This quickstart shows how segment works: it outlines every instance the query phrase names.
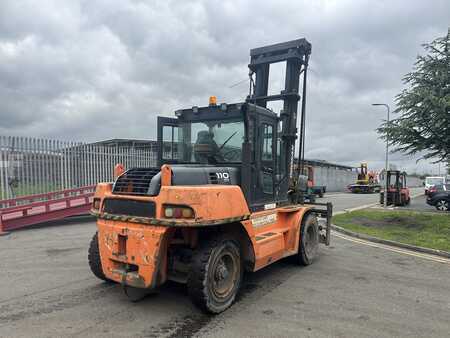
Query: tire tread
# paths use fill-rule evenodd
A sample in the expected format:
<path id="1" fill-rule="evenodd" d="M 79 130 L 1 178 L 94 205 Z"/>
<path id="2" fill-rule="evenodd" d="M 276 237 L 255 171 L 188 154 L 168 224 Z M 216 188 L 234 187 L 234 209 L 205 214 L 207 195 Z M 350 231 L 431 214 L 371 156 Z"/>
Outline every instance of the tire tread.
<path id="1" fill-rule="evenodd" d="M 91 240 L 88 252 L 88 260 L 90 268 L 93 274 L 98 278 L 105 281 L 109 281 L 108 280 L 104 274 L 101 264 L 98 241 L 98 232 L 96 232 Z"/>
<path id="2" fill-rule="evenodd" d="M 188 292 L 189 296 L 194 304 L 200 308 L 204 312 L 216 314 L 221 312 L 224 310 L 215 310 L 208 306 L 209 303 L 207 287 L 207 278 L 211 255 L 213 254 L 213 250 L 223 243 L 229 240 L 232 241 L 239 249 L 239 245 L 231 238 L 220 236 L 214 236 L 206 240 L 205 244 L 196 249 L 198 251 L 193 256 L 187 282 Z M 241 270 L 240 283 L 242 280 L 242 263 L 241 266 Z M 233 300 L 230 305 L 235 301 Z"/>
<path id="3" fill-rule="evenodd" d="M 309 220 L 309 218 L 315 218 L 316 225 L 317 227 L 317 220 L 314 215 L 310 214 L 306 215 L 305 215 L 302 221 L 301 226 L 300 233 L 299 248 L 297 256 L 297 262 L 298 264 L 303 266 L 307 266 L 313 263 L 314 258 L 310 260 L 306 255 L 302 239 L 303 239 L 305 234 L 306 224 Z"/>

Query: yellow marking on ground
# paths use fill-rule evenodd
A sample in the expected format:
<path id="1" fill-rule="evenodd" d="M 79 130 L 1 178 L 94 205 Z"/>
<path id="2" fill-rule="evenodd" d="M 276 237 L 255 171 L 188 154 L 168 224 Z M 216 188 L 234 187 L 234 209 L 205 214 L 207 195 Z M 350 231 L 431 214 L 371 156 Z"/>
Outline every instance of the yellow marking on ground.
<path id="1" fill-rule="evenodd" d="M 334 231 L 331 233 L 335 236 L 345 240 L 364 245 L 382 249 L 398 253 L 420 258 L 450 265 L 450 259 L 443 257 L 433 255 L 424 253 L 417 252 L 405 249 L 394 247 L 379 243 L 376 243 L 357 238 L 351 237 Z"/>

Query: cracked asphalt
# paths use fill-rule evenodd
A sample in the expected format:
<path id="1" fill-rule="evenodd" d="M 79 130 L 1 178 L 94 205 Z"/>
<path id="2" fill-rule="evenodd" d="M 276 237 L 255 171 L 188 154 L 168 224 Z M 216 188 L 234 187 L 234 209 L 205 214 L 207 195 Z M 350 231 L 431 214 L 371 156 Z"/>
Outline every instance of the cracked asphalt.
<path id="1" fill-rule="evenodd" d="M 190 302 L 184 286 L 170 282 L 158 292 L 137 303 L 131 303 L 123 294 L 120 286 L 101 282 L 90 273 L 87 263 L 88 242 L 95 231 L 95 223 L 89 220 L 72 219 L 14 233 L 0 238 L 0 337 L 300 337 L 448 337 L 450 330 L 450 262 L 436 262 L 371 246 L 334 236 L 330 247 L 321 247 L 319 258 L 312 266 L 302 268 L 284 260 L 256 273 L 246 275 L 243 289 L 236 304 L 225 313 L 215 316 L 207 316 L 198 311 Z M 330 194 L 326 199 L 333 201 L 336 211 L 376 202 L 377 195 Z"/>

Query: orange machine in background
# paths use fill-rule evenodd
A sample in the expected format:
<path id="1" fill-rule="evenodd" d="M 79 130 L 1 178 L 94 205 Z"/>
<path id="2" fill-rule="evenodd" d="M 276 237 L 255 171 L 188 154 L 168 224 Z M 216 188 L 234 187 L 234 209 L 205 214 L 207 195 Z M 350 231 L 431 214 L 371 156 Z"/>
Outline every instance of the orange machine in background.
<path id="1" fill-rule="evenodd" d="M 368 171 L 367 163 L 361 163 L 358 173 L 357 179 L 355 184 L 352 184 L 348 186 L 349 191 L 353 193 L 371 193 L 380 192 L 381 187 L 378 181 L 378 174 L 373 171 Z"/>

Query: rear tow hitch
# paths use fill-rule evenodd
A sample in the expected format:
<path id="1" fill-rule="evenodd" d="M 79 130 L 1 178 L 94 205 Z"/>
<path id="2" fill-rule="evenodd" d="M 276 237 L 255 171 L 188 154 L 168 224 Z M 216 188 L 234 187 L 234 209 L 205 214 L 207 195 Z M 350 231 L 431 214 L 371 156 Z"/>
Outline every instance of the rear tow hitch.
<path id="1" fill-rule="evenodd" d="M 128 299 L 133 302 L 137 302 L 143 299 L 149 295 L 157 293 L 152 289 L 138 288 L 126 285 L 123 285 L 123 290 Z"/>

